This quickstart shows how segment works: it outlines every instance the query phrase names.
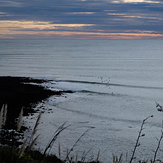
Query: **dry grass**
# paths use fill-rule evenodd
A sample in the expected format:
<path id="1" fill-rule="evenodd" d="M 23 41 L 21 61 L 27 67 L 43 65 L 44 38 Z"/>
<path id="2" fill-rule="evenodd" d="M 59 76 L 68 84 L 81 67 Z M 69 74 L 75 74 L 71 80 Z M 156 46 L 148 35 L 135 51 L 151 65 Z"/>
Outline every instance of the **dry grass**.
<path id="1" fill-rule="evenodd" d="M 41 117 L 41 113 L 40 113 L 37 118 L 36 122 L 33 128 L 30 138 L 24 140 L 18 152 L 17 151 L 18 157 L 17 159 L 20 159 L 27 155 L 32 151 L 37 140 L 39 136 L 40 135 L 35 136 L 37 132 Z M 39 155 L 39 160 L 38 158 L 37 163 L 42 163 L 45 157 L 46 158 L 49 154 L 50 150 L 51 150 L 54 143 L 61 132 L 62 132 L 70 126 L 71 125 L 66 126 L 66 122 L 65 122 L 55 131 L 49 142 L 45 148 L 44 152 L 43 153 Z M 70 157 L 70 153 L 72 152 L 74 148 L 81 139 L 88 131 L 87 129 L 77 140 L 74 144 L 70 149 L 69 151 L 67 148 L 67 151 L 66 158 L 62 161 L 59 159 L 58 159 L 60 163 L 84 163 L 86 159 L 86 154 L 83 156 L 79 162 L 79 158 L 78 153 L 72 157 Z M 131 156 L 127 162 L 127 158 L 125 162 L 125 163 L 132 163 L 136 158 L 135 154 L 137 149 L 140 145 L 139 141 L 141 137 L 144 137 L 145 135 L 146 134 L 142 134 L 146 121 L 150 118 L 154 116 L 152 115 L 143 120 L 139 130 L 135 145 Z M 162 126 L 161 135 L 159 139 L 158 138 L 158 143 L 156 148 L 154 152 L 153 160 L 147 161 L 149 160 L 143 161 L 139 161 L 139 163 L 148 163 L 146 162 L 155 163 L 157 160 L 158 162 L 157 155 L 157 154 L 160 148 L 161 142 L 163 138 L 163 124 L 162 122 Z M 7 104 L 6 104 L 2 106 L 0 113 L 0 128 L 3 128 L 5 124 L 7 115 Z M 19 115 L 17 122 L 17 132 L 19 132 L 21 128 L 23 115 L 23 108 L 22 108 Z M 119 157 L 113 154 L 112 159 L 113 157 L 112 162 L 115 163 L 122 163 L 124 162 L 122 159 L 122 155 L 119 156 Z M 97 163 L 99 163 L 99 159 L 101 155 L 101 151 L 99 150 L 98 149 L 97 155 L 95 161 L 92 162 Z M 61 158 L 61 151 L 60 142 L 58 145 L 58 152 L 59 158 Z M 156 106 L 158 110 L 159 111 L 163 112 L 162 106 L 157 103 Z M 10 150 L 10 152 L 16 151 L 14 150 Z M 11 157 L 13 154 L 14 153 L 11 153 Z M 88 153 L 91 149 L 87 152 Z M 13 144 L 15 143 L 14 141 Z M 14 146 L 11 148 L 12 149 Z"/>
<path id="2" fill-rule="evenodd" d="M 4 125 L 5 127 L 5 125 L 7 118 L 7 104 L 3 104 L 3 105 L 0 112 L 0 130 Z"/>
<path id="3" fill-rule="evenodd" d="M 23 113 L 23 108 L 22 108 L 19 115 L 17 123 L 17 131 L 20 131 L 22 123 Z"/>

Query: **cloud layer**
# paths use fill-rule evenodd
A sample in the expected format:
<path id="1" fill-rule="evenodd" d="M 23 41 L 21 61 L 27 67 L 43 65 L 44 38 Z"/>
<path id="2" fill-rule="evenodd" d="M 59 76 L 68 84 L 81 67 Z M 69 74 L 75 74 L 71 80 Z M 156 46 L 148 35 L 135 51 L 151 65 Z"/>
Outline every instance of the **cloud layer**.
<path id="1" fill-rule="evenodd" d="M 98 38 L 121 39 L 126 38 L 130 39 L 134 38 L 156 38 L 163 39 L 163 2 L 158 0 L 58 0 L 60 1 L 52 0 L 27 0 L 29 1 L 21 0 L 14 1 L 0 1 L 0 38 L 64 38 L 69 38 L 71 39 L 76 38 L 80 38 L 82 39 L 87 38 L 91 39 Z"/>

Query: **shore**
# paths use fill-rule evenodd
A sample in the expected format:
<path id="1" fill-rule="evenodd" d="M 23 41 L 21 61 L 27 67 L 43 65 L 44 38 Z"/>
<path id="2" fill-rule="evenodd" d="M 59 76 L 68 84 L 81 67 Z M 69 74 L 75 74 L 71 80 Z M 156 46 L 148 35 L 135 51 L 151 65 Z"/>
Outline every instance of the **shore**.
<path id="1" fill-rule="evenodd" d="M 72 93 L 71 91 L 56 91 L 48 90 L 41 86 L 37 85 L 33 85 L 30 83 L 42 84 L 40 83 L 48 82 L 48 81 L 40 79 L 36 79 L 25 77 L 17 77 L 3 76 L 5 77 L 0 77 L 0 106 L 1 108 L 3 104 L 7 104 L 7 117 L 6 128 L 14 128 L 15 126 L 15 120 L 19 115 L 21 108 L 24 107 L 24 112 L 23 114 L 24 116 L 29 114 L 30 113 L 34 113 L 33 107 L 40 102 L 48 98 L 53 95 L 60 95 L 65 92 Z"/>

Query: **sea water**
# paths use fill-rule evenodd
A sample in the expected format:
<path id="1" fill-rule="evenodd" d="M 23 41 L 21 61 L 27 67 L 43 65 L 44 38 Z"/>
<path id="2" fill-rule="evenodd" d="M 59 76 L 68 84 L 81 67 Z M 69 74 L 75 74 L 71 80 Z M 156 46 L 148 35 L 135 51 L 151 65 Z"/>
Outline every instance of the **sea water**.
<path id="1" fill-rule="evenodd" d="M 56 129 L 65 122 L 69 127 L 61 133 L 54 145 L 51 152 L 58 155 L 57 147 L 59 142 L 61 147 L 62 158 L 66 157 L 66 150 L 71 148 L 75 144 L 73 151 L 71 152 L 72 156 L 79 155 L 79 159 L 84 156 L 87 160 L 95 159 L 99 150 L 100 154 L 99 160 L 103 162 L 112 162 L 112 154 L 119 156 L 123 153 L 123 161 L 130 160 L 133 149 L 143 120 L 153 114 L 153 118 L 149 118 L 144 125 L 142 133 L 146 135 L 140 138 L 140 145 L 135 152 L 136 160 L 153 159 L 154 154 L 161 134 L 162 126 L 162 113 L 157 111 L 156 102 L 163 106 L 163 40 L 0 40 L 0 76 L 22 76 L 47 79 L 49 82 L 43 84 L 46 88 L 54 90 L 73 90 L 74 94 L 65 94 L 59 97 L 51 97 L 41 104 L 44 110 L 49 110 L 42 115 L 42 122 L 39 127 L 40 136 L 36 148 L 43 150 Z M 162 151 L 158 151 L 158 158 L 163 160 Z M 79 137 L 86 131 L 87 131 L 81 138 Z M 75 142 L 80 138 L 81 141 Z M 163 148 L 161 144 L 160 149 Z"/>

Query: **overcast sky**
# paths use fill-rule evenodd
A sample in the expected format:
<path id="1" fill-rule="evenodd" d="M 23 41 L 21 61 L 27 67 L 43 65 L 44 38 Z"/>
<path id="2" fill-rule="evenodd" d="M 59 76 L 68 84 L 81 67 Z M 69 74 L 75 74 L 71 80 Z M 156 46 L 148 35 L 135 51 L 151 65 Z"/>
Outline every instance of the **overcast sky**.
<path id="1" fill-rule="evenodd" d="M 0 0 L 0 39 L 6 38 L 17 39 L 63 39 L 163 39 L 163 0 L 13 0 L 15 1 Z"/>

